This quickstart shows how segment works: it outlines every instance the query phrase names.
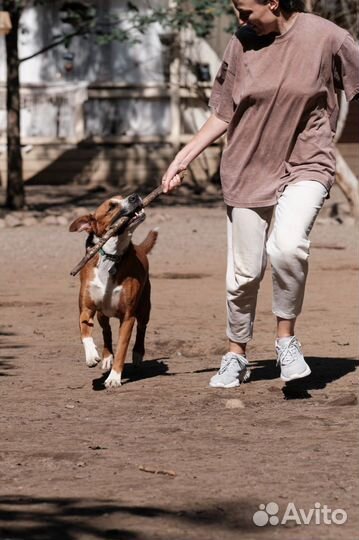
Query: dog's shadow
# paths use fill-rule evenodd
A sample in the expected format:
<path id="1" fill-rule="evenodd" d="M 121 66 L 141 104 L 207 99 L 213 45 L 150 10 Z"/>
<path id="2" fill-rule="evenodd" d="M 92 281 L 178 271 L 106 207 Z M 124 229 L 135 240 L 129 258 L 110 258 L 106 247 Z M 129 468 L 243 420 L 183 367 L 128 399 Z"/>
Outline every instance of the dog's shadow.
<path id="1" fill-rule="evenodd" d="M 125 364 L 123 373 L 122 374 L 122 386 L 131 382 L 165 375 L 169 376 L 174 374 L 168 373 L 169 367 L 163 360 L 168 360 L 169 356 L 150 360 L 146 360 L 138 366 L 134 366 L 133 364 Z M 99 378 L 93 379 L 92 384 L 95 391 L 103 390 L 106 388 L 104 383 L 110 372 L 109 370 L 101 375 Z"/>

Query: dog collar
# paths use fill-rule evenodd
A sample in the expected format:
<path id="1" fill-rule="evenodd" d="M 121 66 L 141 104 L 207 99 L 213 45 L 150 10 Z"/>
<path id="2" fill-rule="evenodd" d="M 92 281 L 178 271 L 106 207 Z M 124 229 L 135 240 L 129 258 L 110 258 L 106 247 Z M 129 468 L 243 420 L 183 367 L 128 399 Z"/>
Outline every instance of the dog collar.
<path id="1" fill-rule="evenodd" d="M 118 263 L 121 259 L 123 257 L 124 253 L 117 255 L 110 254 L 106 252 L 105 252 L 103 248 L 100 248 L 99 253 L 103 256 L 107 258 L 109 260 L 113 262 Z"/>

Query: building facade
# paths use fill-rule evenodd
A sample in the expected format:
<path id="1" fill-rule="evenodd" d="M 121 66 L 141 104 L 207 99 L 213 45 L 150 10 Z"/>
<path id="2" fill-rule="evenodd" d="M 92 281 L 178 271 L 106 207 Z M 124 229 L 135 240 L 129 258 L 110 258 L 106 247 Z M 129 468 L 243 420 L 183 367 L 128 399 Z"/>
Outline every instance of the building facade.
<path id="1" fill-rule="evenodd" d="M 138 43 L 114 41 L 100 45 L 92 38 L 75 37 L 66 48 L 64 44 L 26 60 L 50 43 L 64 27 L 58 14 L 61 2 L 55 1 L 49 7 L 28 7 L 22 14 L 19 38 L 21 97 L 21 131 L 23 150 L 25 180 L 31 183 L 96 183 L 107 182 L 121 186 L 152 182 L 157 184 L 173 155 L 205 121 L 209 114 L 208 97 L 228 36 L 223 29 L 223 20 L 219 22 L 210 40 L 198 39 L 190 29 L 177 34 L 170 32 L 157 23 L 150 25 L 145 34 L 137 35 Z M 6 184 L 6 67 L 4 37 L 0 40 L 0 182 Z M 222 145 L 220 141 L 196 160 L 191 170 L 192 181 L 202 183 L 216 173 Z M 342 151 L 356 174 L 359 174 L 359 159 L 355 142 L 355 122 L 359 114 L 354 105 L 342 137 Z M 127 0 L 102 0 L 92 2 L 99 18 L 111 15 L 120 19 L 126 27 Z M 136 4 L 140 10 L 146 11 L 146 0 L 138 0 Z"/>

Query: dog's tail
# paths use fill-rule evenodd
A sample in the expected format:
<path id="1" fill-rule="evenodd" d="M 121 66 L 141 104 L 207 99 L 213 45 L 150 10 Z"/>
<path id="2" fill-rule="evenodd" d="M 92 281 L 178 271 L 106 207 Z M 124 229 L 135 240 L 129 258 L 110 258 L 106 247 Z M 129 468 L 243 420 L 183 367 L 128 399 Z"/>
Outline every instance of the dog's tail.
<path id="1" fill-rule="evenodd" d="M 158 230 L 157 228 L 150 231 L 144 241 L 138 246 L 147 254 L 151 251 L 156 243 L 158 235 Z"/>

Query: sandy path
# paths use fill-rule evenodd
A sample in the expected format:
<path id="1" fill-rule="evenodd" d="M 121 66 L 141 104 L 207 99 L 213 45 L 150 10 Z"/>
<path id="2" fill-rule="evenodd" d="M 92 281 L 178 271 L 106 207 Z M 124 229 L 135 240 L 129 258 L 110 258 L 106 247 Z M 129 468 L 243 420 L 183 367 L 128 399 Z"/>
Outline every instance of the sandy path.
<path id="1" fill-rule="evenodd" d="M 357 433 L 358 417 L 355 401 L 358 385 L 356 374 L 357 358 L 358 269 L 357 242 L 352 226 L 318 224 L 312 236 L 311 268 L 303 316 L 298 324 L 298 332 L 314 374 L 297 385 L 283 387 L 274 362 L 270 280 L 268 271 L 262 286 L 254 340 L 249 351 L 253 366 L 251 382 L 235 390 L 212 390 L 207 385 L 225 349 L 224 273 L 225 269 L 225 225 L 223 208 L 150 208 L 147 221 L 136 234 L 140 240 L 151 226 L 160 225 L 160 238 L 150 260 L 153 292 L 153 307 L 147 342 L 147 363 L 138 377 L 128 365 L 126 383 L 117 391 L 96 391 L 101 369 L 89 370 L 85 365 L 77 327 L 77 300 L 78 280 L 70 277 L 68 272 L 82 256 L 84 237 L 53 226 L 1 230 L 2 264 L 0 291 L 1 478 L 0 539 L 52 540 L 133 539 L 189 540 L 264 539 L 353 539 L 358 529 Z M 262 503 L 277 502 L 282 517 L 289 501 L 308 512 L 316 503 L 346 510 L 349 519 L 345 525 L 311 525 L 255 527 L 251 518 Z M 174 471 L 176 475 L 146 473 L 141 466 L 156 470 Z M 239 409 L 225 408 L 229 399 L 240 399 Z M 335 399 L 345 397 L 344 404 L 336 404 Z"/>

